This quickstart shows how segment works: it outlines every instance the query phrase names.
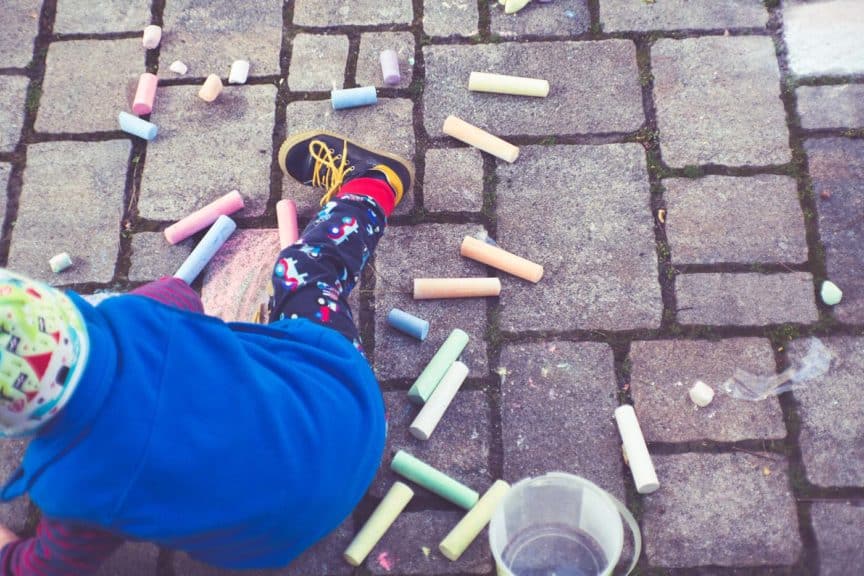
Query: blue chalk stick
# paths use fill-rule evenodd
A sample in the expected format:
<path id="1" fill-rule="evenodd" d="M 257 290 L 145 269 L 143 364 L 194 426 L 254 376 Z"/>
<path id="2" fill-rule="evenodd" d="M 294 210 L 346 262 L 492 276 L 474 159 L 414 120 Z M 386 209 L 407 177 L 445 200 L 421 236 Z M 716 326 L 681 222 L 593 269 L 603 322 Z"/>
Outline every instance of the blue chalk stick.
<path id="1" fill-rule="evenodd" d="M 186 259 L 174 276 L 183 280 L 188 284 L 192 283 L 201 271 L 233 232 L 236 228 L 236 223 L 228 217 L 221 214 L 199 243 Z"/>
<path id="2" fill-rule="evenodd" d="M 426 338 L 430 326 L 429 322 L 394 307 L 388 314 L 387 321 L 390 326 L 422 341 Z"/>
<path id="3" fill-rule="evenodd" d="M 158 126 L 129 113 L 122 111 L 118 114 L 118 119 L 121 130 L 128 133 L 149 141 L 154 139 L 158 132 Z"/>
<path id="4" fill-rule="evenodd" d="M 375 86 L 362 87 L 340 90 L 335 90 L 331 91 L 331 103 L 334 110 L 363 106 L 370 105 L 377 103 L 377 95 Z"/>

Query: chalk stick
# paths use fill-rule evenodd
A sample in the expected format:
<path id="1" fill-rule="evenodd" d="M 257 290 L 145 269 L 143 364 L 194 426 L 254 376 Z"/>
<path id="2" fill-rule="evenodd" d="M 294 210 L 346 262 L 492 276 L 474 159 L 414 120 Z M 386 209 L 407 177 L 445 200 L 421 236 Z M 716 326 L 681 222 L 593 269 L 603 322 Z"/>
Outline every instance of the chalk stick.
<path id="1" fill-rule="evenodd" d="M 535 283 L 541 279 L 544 271 L 542 266 L 492 245 L 466 235 L 459 250 L 462 256 L 478 261 L 516 276 Z"/>
<path id="2" fill-rule="evenodd" d="M 499 504 L 510 490 L 510 485 L 502 480 L 497 480 L 484 494 L 480 499 L 445 537 L 439 545 L 439 549 L 445 557 L 452 561 L 457 561 L 488 523 Z"/>
<path id="3" fill-rule="evenodd" d="M 210 225 L 218 219 L 220 215 L 229 215 L 243 208 L 244 204 L 243 198 L 237 190 L 233 190 L 200 209 L 192 213 L 165 229 L 164 234 L 167 241 L 171 244 L 176 244 Z"/>
<path id="4" fill-rule="evenodd" d="M 505 0 L 505 14 L 511 14 L 517 12 L 526 6 L 531 0 Z"/>
<path id="5" fill-rule="evenodd" d="M 424 441 L 429 439 L 455 396 L 468 375 L 469 369 L 465 364 L 457 360 L 453 362 L 424 404 L 421 410 L 410 425 L 409 431 L 414 437 Z"/>
<path id="6" fill-rule="evenodd" d="M 237 60 L 232 63 L 230 70 L 228 82 L 231 84 L 245 84 L 247 80 L 250 67 L 250 62 L 247 60 Z"/>
<path id="7" fill-rule="evenodd" d="M 393 308 L 388 314 L 387 321 L 390 326 L 421 341 L 425 340 L 430 327 L 429 322 L 397 308 Z"/>
<path id="8" fill-rule="evenodd" d="M 472 91 L 538 97 L 546 97 L 549 92 L 549 84 L 547 80 L 480 72 L 470 72 L 468 89 Z"/>
<path id="9" fill-rule="evenodd" d="M 414 494 L 413 490 L 403 483 L 397 481 L 390 489 L 361 529 L 351 542 L 343 555 L 346 561 L 353 566 L 359 566 L 380 540 L 412 498 Z"/>
<path id="10" fill-rule="evenodd" d="M 460 298 L 498 296 L 501 290 L 501 284 L 500 279 L 493 277 L 471 277 L 469 278 L 420 278 L 414 279 L 413 298 L 419 299 Z"/>
<path id="11" fill-rule="evenodd" d="M 368 86 L 348 89 L 336 90 L 331 91 L 331 106 L 335 110 L 371 105 L 377 103 L 377 95 L 375 86 Z"/>
<path id="12" fill-rule="evenodd" d="M 614 410 L 615 417 L 622 440 L 630 469 L 633 476 L 637 491 L 641 494 L 651 493 L 659 489 L 659 482 L 645 441 L 634 410 L 631 405 L 623 405 Z"/>
<path id="13" fill-rule="evenodd" d="M 158 132 L 158 126 L 152 123 L 124 111 L 121 111 L 118 115 L 118 120 L 121 130 L 125 132 L 149 141 L 153 140 L 156 136 Z"/>
<path id="14" fill-rule="evenodd" d="M 479 494 L 475 491 L 406 452 L 399 450 L 391 462 L 391 469 L 395 472 L 453 503 L 468 510 L 479 500 Z"/>
<path id="15" fill-rule="evenodd" d="M 385 50 L 381 52 L 379 57 L 384 83 L 388 85 L 398 85 L 401 80 L 398 55 L 394 50 Z"/>
<path id="16" fill-rule="evenodd" d="M 136 91 L 133 102 L 132 109 L 133 113 L 140 115 L 144 115 L 149 114 L 152 110 L 158 82 L 158 77 L 150 73 L 144 73 L 140 75 Z"/>
<path id="17" fill-rule="evenodd" d="M 468 334 L 457 328 L 451 332 L 413 384 L 408 393 L 409 399 L 413 402 L 419 404 L 426 402 L 452 364 L 457 360 L 466 346 L 469 340 Z"/>
<path id="18" fill-rule="evenodd" d="M 161 40 L 162 32 L 161 27 L 157 25 L 149 25 L 144 28 L 142 38 L 142 44 L 145 49 L 152 49 L 157 48 Z"/>
<path id="19" fill-rule="evenodd" d="M 53 273 L 58 273 L 63 271 L 72 266 L 71 256 L 65 252 L 61 253 L 57 254 L 49 259 L 49 265 Z"/>
<path id="20" fill-rule="evenodd" d="M 211 73 L 206 79 L 204 83 L 201 87 L 198 93 L 198 97 L 207 102 L 213 102 L 219 95 L 222 91 L 223 85 L 219 76 Z"/>
<path id="21" fill-rule="evenodd" d="M 201 271 L 233 232 L 237 227 L 232 219 L 224 215 L 220 215 L 199 243 L 174 275 L 191 285 Z"/>
<path id="22" fill-rule="evenodd" d="M 280 243 L 280 250 L 285 248 L 295 243 L 299 238 L 297 218 L 296 205 L 292 200 L 284 199 L 277 202 L 276 209 Z"/>
<path id="23" fill-rule="evenodd" d="M 519 148 L 491 134 L 452 115 L 445 120 L 443 127 L 443 132 L 450 136 L 510 163 L 514 162 L 519 157 Z"/>

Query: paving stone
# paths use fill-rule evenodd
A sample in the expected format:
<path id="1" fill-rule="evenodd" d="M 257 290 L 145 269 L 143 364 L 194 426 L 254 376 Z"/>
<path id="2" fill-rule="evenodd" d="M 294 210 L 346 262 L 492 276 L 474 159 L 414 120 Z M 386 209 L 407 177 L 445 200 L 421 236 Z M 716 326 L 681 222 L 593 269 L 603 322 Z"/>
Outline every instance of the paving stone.
<path id="1" fill-rule="evenodd" d="M 0 222 L 5 216 L 6 212 L 7 188 L 12 169 L 11 164 L 5 163 L 0 163 Z"/>
<path id="2" fill-rule="evenodd" d="M 3 34 L 0 34 L 0 61 L 4 66 L 23 68 L 30 62 L 33 55 L 34 47 L 33 43 L 38 33 L 39 21 L 39 4 L 31 0 L 3 0 Z"/>
<path id="3" fill-rule="evenodd" d="M 413 278 L 434 277 L 487 277 L 485 265 L 459 256 L 459 247 L 464 236 L 477 234 L 485 230 L 479 225 L 422 224 L 409 227 L 390 227 L 378 245 L 374 264 L 377 274 L 375 293 L 375 338 L 374 364 L 376 374 L 381 379 L 408 378 L 414 381 L 453 329 L 458 328 L 466 332 L 470 338 L 461 358 L 470 370 L 469 377 L 484 377 L 489 373 L 485 339 L 487 302 L 485 298 L 413 300 Z M 393 308 L 399 308 L 430 322 L 430 332 L 423 342 L 389 328 L 386 323 L 386 315 Z"/>
<path id="4" fill-rule="evenodd" d="M 142 232 L 132 235 L 132 241 L 131 264 L 128 277 L 131 282 L 156 280 L 165 276 L 172 276 L 181 266 L 196 244 L 196 237 L 189 238 L 174 245 L 169 244 L 162 233 Z"/>
<path id="5" fill-rule="evenodd" d="M 347 25 L 410 24 L 414 18 L 412 0 L 394 0 L 386 2 L 379 2 L 375 0 L 356 0 L 352 2 L 344 2 L 340 0 L 296 0 L 293 21 L 295 25 L 315 27 L 325 27 Z"/>
<path id="6" fill-rule="evenodd" d="M 864 374 L 864 338 L 843 337 L 823 338 L 823 342 L 836 356 L 829 372 L 824 376 L 810 380 L 793 393 L 799 404 L 798 410 L 801 420 L 800 445 L 807 477 L 811 483 L 822 486 L 864 486 L 864 423 L 860 418 L 864 405 L 860 392 L 861 374 Z M 809 349 L 809 341 L 800 339 L 789 346 L 789 358 L 793 365 L 799 365 Z"/>
<path id="7" fill-rule="evenodd" d="M 864 51 L 864 11 L 859 0 L 835 0 L 815 3 L 793 2 L 786 1 L 783 16 L 783 31 L 788 51 L 789 65 L 792 72 L 797 75 L 840 75 L 864 72 L 864 61 L 860 56 Z"/>
<path id="8" fill-rule="evenodd" d="M 864 508 L 860 505 L 842 501 L 838 502 L 814 502 L 811 509 L 811 515 L 819 550 L 820 564 L 820 575 L 825 576 L 844 576 L 855 573 L 864 563 L 864 549 L 860 544 L 864 539 Z"/>
<path id="9" fill-rule="evenodd" d="M 53 28 L 54 34 L 93 33 L 104 33 L 134 31 L 143 31 L 144 27 L 151 23 L 150 1 L 145 0 L 101 0 L 98 9 L 94 9 L 92 0 L 63 0 L 58 3 Z"/>
<path id="10" fill-rule="evenodd" d="M 775 175 L 758 175 L 750 177 L 707 176 L 699 179 L 668 179 L 663 182 L 666 189 L 664 197 L 667 203 L 666 231 L 673 263 L 702 264 L 726 262 L 749 263 L 781 262 L 796 263 L 807 262 L 808 255 L 803 216 L 798 198 L 796 181 L 791 177 Z"/>
<path id="11" fill-rule="evenodd" d="M 4 439 L 0 444 L 0 480 L 4 485 L 21 464 L 26 449 L 29 442 L 25 440 L 13 439 Z M 14 532 L 21 532 L 32 527 L 28 526 L 29 504 L 29 496 L 25 495 L 8 502 L 0 503 L 0 522 Z"/>
<path id="12" fill-rule="evenodd" d="M 853 323 L 864 323 L 864 230 L 860 225 L 864 218 L 864 141 L 839 138 L 805 140 L 805 147 L 809 160 L 809 169 L 816 198 L 820 236 L 825 249 L 828 277 L 843 290 L 844 296 L 840 304 L 834 307 L 834 315 L 841 321 Z"/>
<path id="13" fill-rule="evenodd" d="M 424 97 L 425 126 L 430 136 L 442 136 L 443 121 L 451 114 L 500 136 L 629 131 L 637 130 L 644 123 L 644 118 L 634 44 L 628 40 L 607 40 L 596 42 L 548 42 L 445 46 L 428 46 L 424 48 L 426 76 Z M 547 98 L 529 98 L 518 96 L 471 92 L 464 88 L 472 70 L 548 79 L 551 86 Z M 560 80 L 579 78 L 573 82 Z"/>
<path id="14" fill-rule="evenodd" d="M 784 107 L 780 97 L 779 70 L 774 46 L 770 37 L 743 37 L 739 36 L 659 40 L 653 46 L 651 54 L 654 79 L 654 93 L 662 154 L 665 162 L 674 167 L 698 164 L 749 165 L 781 164 L 791 160 Z"/>
<path id="15" fill-rule="evenodd" d="M 710 30 L 736 28 L 754 28 L 763 27 L 767 24 L 768 13 L 761 0 L 726 0 L 696 3 L 686 0 L 665 0 L 661 2 L 634 2 L 630 0 L 600 0 L 600 19 L 604 32 L 698 29 Z"/>
<path id="16" fill-rule="evenodd" d="M 408 88 L 413 80 L 413 66 L 408 62 L 412 62 L 415 55 L 415 41 L 413 35 L 409 32 L 376 32 L 361 34 L 356 74 L 356 84 L 360 86 L 381 86 L 391 88 Z M 398 56 L 401 80 L 399 84 L 391 86 L 384 84 L 380 60 L 380 53 L 385 50 L 395 50 Z"/>
<path id="17" fill-rule="evenodd" d="M 395 481 L 400 480 L 412 485 L 418 498 L 422 496 L 441 506 L 448 506 L 447 502 L 406 480 L 389 469 L 392 458 L 399 450 L 404 450 L 482 494 L 495 481 L 488 467 L 491 438 L 490 407 L 484 391 L 461 390 L 454 399 L 429 441 L 421 441 L 412 436 L 409 431 L 410 424 L 420 411 L 418 406 L 410 402 L 405 391 L 389 391 L 384 393 L 388 422 L 388 438 L 381 467 L 369 490 L 370 494 L 377 498 L 383 497 Z"/>
<path id="18" fill-rule="evenodd" d="M 445 3 L 434 0 L 424 0 L 423 30 L 425 34 L 435 37 L 446 36 L 470 36 L 479 33 L 479 12 L 477 2 L 470 0 L 451 0 Z"/>
<path id="19" fill-rule="evenodd" d="M 443 556 L 438 549 L 438 544 L 459 521 L 465 512 L 426 510 L 428 511 L 402 513 L 369 555 L 366 561 L 366 567 L 373 575 L 383 575 L 394 573 L 410 575 L 465 574 L 487 574 L 493 569 L 493 563 L 488 543 L 487 530 L 483 531 L 458 561 L 452 562 Z M 424 554 L 423 547 L 430 549 L 428 557 Z"/>
<path id="20" fill-rule="evenodd" d="M 775 373 L 775 361 L 769 340 L 756 338 L 736 338 L 722 341 L 646 341 L 632 343 L 630 354 L 631 378 L 630 391 L 643 433 L 648 442 L 686 442 L 706 439 L 731 442 L 747 439 L 783 439 L 787 433 L 778 401 L 773 398 L 760 402 L 745 402 L 734 399 L 723 391 L 723 384 L 738 367 L 754 374 L 770 375 Z M 716 391 L 713 402 L 704 408 L 697 408 L 690 400 L 688 391 L 698 379 Z"/>
<path id="21" fill-rule="evenodd" d="M 94 576 L 157 576 L 159 550 L 155 545 L 147 543 L 127 542 L 111 555 L 100 567 Z"/>
<path id="22" fill-rule="evenodd" d="M 431 149 L 427 151 L 425 161 L 424 188 L 424 206 L 427 210 L 435 212 L 446 211 L 468 211 L 479 212 L 483 207 L 483 161 L 479 150 L 472 148 L 459 148 L 457 149 Z"/>
<path id="23" fill-rule="evenodd" d="M 293 41 L 292 55 L 288 78 L 289 89 L 293 91 L 305 91 L 316 90 L 327 91 L 344 86 L 345 69 L 348 55 L 349 45 L 348 37 L 343 35 L 326 35 L 298 34 Z"/>
<path id="24" fill-rule="evenodd" d="M 799 111 L 802 127 L 806 129 L 833 128 L 859 128 L 864 127 L 864 85 L 849 84 L 847 85 L 813 86 L 802 86 L 796 90 Z"/>
<path id="25" fill-rule="evenodd" d="M 499 163 L 497 171 L 498 244 L 503 248 L 545 266 L 544 278 L 535 285 L 502 272 L 501 327 L 508 331 L 537 330 L 601 329 L 614 330 L 659 327 L 663 308 L 659 286 L 646 163 L 643 149 L 638 144 L 614 144 L 598 146 L 524 146 L 517 164 Z"/>
<path id="26" fill-rule="evenodd" d="M 35 131 L 51 133 L 77 133 L 119 130 L 117 116 L 120 111 L 130 111 L 138 78 L 145 70 L 145 54 L 140 38 L 108 40 L 76 40 L 51 43 L 47 53 L 45 74 L 35 124 Z M 86 79 L 70 87 L 70 71 L 74 71 L 77 78 Z"/>
<path id="27" fill-rule="evenodd" d="M 590 28 L 591 23 L 587 0 L 558 0 L 552 3 L 545 3 L 533 2 L 515 14 L 504 14 L 504 7 L 490 0 L 491 33 L 505 37 L 510 37 L 528 35 L 551 36 L 574 36 L 587 32 Z M 556 76 L 545 76 L 551 80 Z M 567 76 L 557 76 L 562 79 Z"/>
<path id="28" fill-rule="evenodd" d="M 177 220 L 234 189 L 240 190 L 245 202 L 245 208 L 239 215 L 243 217 L 263 215 L 270 195 L 270 179 L 276 88 L 270 85 L 250 86 L 228 86 L 215 102 L 209 104 L 197 98 L 198 86 L 174 86 L 161 89 L 150 120 L 160 126 L 159 136 L 148 145 L 138 202 L 138 213 L 141 218 L 163 220 Z"/>
<path id="29" fill-rule="evenodd" d="M 197 0 L 172 0 L 165 5 L 162 43 L 160 49 L 160 61 L 165 69 L 172 62 L 179 59 L 189 66 L 189 75 L 203 78 L 210 74 L 218 74 L 226 79 L 233 61 L 239 59 L 250 60 L 250 76 L 280 74 L 279 56 L 281 47 L 283 22 L 282 12 L 283 0 L 257 0 L 253 2 L 234 2 L 230 0 L 219 0 L 204 2 Z"/>
<path id="30" fill-rule="evenodd" d="M 512 483 L 527 477 L 533 477 L 552 471 L 562 471 L 582 476 L 620 498 L 624 497 L 623 472 L 620 437 L 614 423 L 614 409 L 618 407 L 616 382 L 611 348 L 604 344 L 548 341 L 543 343 L 505 345 L 496 372 L 501 376 L 502 406 L 502 431 L 504 462 L 504 480 Z"/>
<path id="31" fill-rule="evenodd" d="M 13 152 L 20 138 L 26 110 L 27 90 L 30 81 L 27 77 L 9 76 L 0 76 L 0 152 Z"/>
<path id="32" fill-rule="evenodd" d="M 118 255 L 125 182 L 131 146 L 127 139 L 102 142 L 49 142 L 29 145 L 16 223 L 12 235 L 8 266 L 18 272 L 56 284 L 111 281 Z M 70 253 L 74 267 L 56 275 L 51 272 L 48 262 L 53 255 L 64 251 Z"/>
<path id="33" fill-rule="evenodd" d="M 656 567 L 682 567 L 702 565 L 732 566 L 787 565 L 795 563 L 801 551 L 801 544 L 794 498 L 790 491 L 785 459 L 770 460 L 738 452 L 730 454 L 700 454 L 696 453 L 667 456 L 653 455 L 653 459 L 661 487 L 659 491 L 645 498 L 642 527 L 648 561 Z"/>
<path id="34" fill-rule="evenodd" d="M 761 325 L 788 322 L 814 322 L 818 320 L 818 314 L 815 306 L 812 275 L 803 273 L 760 274 L 756 273 L 705 273 L 701 274 L 685 274 L 677 276 L 676 285 L 679 323 L 688 324 L 731 325 Z"/>
<path id="35" fill-rule="evenodd" d="M 379 98 L 377 105 L 344 110 L 333 111 L 329 100 L 292 102 L 287 106 L 286 119 L 286 136 L 310 130 L 320 130 L 344 135 L 360 143 L 373 148 L 402 156 L 413 161 L 415 150 L 415 141 L 413 125 L 413 103 L 407 99 Z M 296 201 L 299 217 L 310 217 L 320 209 L 319 201 L 323 193 L 322 189 L 301 185 L 287 175 L 283 177 L 283 197 Z M 413 206 L 413 193 L 406 192 L 404 198 L 393 214 L 406 214 Z"/>

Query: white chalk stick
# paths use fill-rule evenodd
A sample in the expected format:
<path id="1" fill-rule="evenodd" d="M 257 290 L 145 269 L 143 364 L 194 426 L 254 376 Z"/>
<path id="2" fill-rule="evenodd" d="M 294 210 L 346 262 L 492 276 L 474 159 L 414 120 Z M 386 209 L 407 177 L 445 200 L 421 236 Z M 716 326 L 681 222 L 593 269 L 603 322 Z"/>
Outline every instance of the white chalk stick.
<path id="1" fill-rule="evenodd" d="M 519 148 L 491 134 L 452 115 L 445 120 L 443 128 L 444 133 L 510 163 L 514 162 L 519 157 Z"/>
<path id="2" fill-rule="evenodd" d="M 156 25 L 149 25 L 144 28 L 142 39 L 142 44 L 145 49 L 155 49 L 161 43 L 162 30 L 160 26 Z"/>
<path id="3" fill-rule="evenodd" d="M 473 259 L 516 276 L 535 283 L 541 279 L 544 271 L 542 266 L 492 245 L 467 235 L 461 244 L 460 251 L 462 256 Z"/>
<path id="4" fill-rule="evenodd" d="M 213 102 L 219 95 L 222 91 L 223 85 L 219 76 L 211 73 L 207 78 L 198 93 L 199 98 L 207 102 Z"/>
<path id="5" fill-rule="evenodd" d="M 502 480 L 497 480 L 483 495 L 480 499 L 460 521 L 445 537 L 439 545 L 439 549 L 445 557 L 452 561 L 457 561 L 488 523 L 499 504 L 510 489 L 510 485 Z"/>
<path id="6" fill-rule="evenodd" d="M 715 394 L 713 389 L 701 380 L 697 380 L 688 392 L 690 398 L 693 403 L 700 407 L 707 407 L 711 402 Z"/>
<path id="7" fill-rule="evenodd" d="M 232 63 L 230 70 L 228 82 L 230 84 L 245 84 L 247 80 L 250 67 L 250 62 L 247 60 L 237 60 Z"/>
<path id="8" fill-rule="evenodd" d="M 72 266 L 71 256 L 67 252 L 62 252 L 50 258 L 49 263 L 52 272 L 57 273 L 61 272 Z"/>
<path id="9" fill-rule="evenodd" d="M 188 71 L 188 67 L 182 61 L 176 60 L 169 65 L 169 70 L 175 73 L 180 75 L 184 75 Z"/>
<path id="10" fill-rule="evenodd" d="M 645 441 L 634 410 L 631 405 L 624 405 L 617 408 L 614 413 L 618 428 L 637 491 L 641 494 L 651 493 L 659 489 L 659 482 Z"/>
<path id="11" fill-rule="evenodd" d="M 468 89 L 472 91 L 496 93 L 514 95 L 537 97 L 547 97 L 549 92 L 549 84 L 547 80 L 480 72 L 470 72 Z"/>
<path id="12" fill-rule="evenodd" d="M 420 278 L 414 279 L 414 288 L 413 293 L 414 299 L 456 298 L 498 296 L 501 290 L 501 284 L 500 279 L 494 277 L 484 278 Z"/>
<path id="13" fill-rule="evenodd" d="M 343 555 L 346 561 L 353 566 L 359 566 L 390 527 L 412 498 L 414 493 L 406 484 L 397 481 L 389 490 L 362 528 L 354 538 L 345 551 Z"/>
<path id="14" fill-rule="evenodd" d="M 432 434 L 455 396 L 468 375 L 469 369 L 465 364 L 457 360 L 453 362 L 423 406 L 421 410 L 410 425 L 410 433 L 415 437 L 421 440 L 428 440 Z"/>

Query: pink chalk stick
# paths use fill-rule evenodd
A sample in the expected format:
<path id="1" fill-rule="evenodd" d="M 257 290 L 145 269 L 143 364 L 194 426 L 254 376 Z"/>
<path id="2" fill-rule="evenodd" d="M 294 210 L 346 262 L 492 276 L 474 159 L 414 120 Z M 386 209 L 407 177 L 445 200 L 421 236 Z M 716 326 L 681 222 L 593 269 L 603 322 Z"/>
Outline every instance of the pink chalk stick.
<path id="1" fill-rule="evenodd" d="M 158 82 L 158 77 L 150 73 L 143 73 L 139 78 L 137 88 L 132 107 L 133 113 L 139 116 L 149 114 L 152 110 L 155 95 Z"/>
<path id="2" fill-rule="evenodd" d="M 380 53 L 380 63 L 385 84 L 390 85 L 398 85 L 401 80 L 398 56 L 394 50 L 385 50 Z"/>
<path id="3" fill-rule="evenodd" d="M 170 244 L 175 244 L 187 238 L 197 232 L 209 226 L 217 220 L 220 215 L 229 215 L 243 208 L 244 204 L 243 199 L 238 191 L 234 190 L 166 228 L 164 234 Z"/>
<path id="4" fill-rule="evenodd" d="M 280 242 L 280 250 L 285 248 L 295 243 L 299 239 L 298 229 L 296 207 L 295 203 L 291 200 L 284 199 L 279 201 L 276 206 L 277 218 Z"/>

